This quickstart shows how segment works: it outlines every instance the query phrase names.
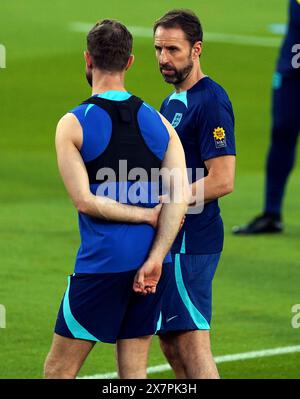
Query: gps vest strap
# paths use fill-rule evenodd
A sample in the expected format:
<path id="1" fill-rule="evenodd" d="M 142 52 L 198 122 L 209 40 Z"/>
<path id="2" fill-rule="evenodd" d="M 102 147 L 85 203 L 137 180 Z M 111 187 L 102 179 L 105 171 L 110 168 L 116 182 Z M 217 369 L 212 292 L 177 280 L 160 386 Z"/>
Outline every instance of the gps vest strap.
<path id="1" fill-rule="evenodd" d="M 141 168 L 146 171 L 149 179 L 150 179 L 152 168 L 161 169 L 161 160 L 153 153 L 144 140 L 138 123 L 137 116 L 139 110 L 143 103 L 141 99 L 133 95 L 128 99 L 124 101 L 114 101 L 93 96 L 86 100 L 81 104 L 93 104 L 100 107 L 108 113 L 112 122 L 112 132 L 110 141 L 104 152 L 94 159 L 85 163 L 89 178 L 90 184 L 100 183 L 106 180 L 99 177 L 99 173 L 97 178 L 97 173 L 100 169 L 109 168 L 113 170 L 116 176 L 116 181 L 130 180 L 126 177 L 124 178 L 122 173 L 119 173 L 119 160 L 127 161 L 127 171 L 137 168 Z"/>

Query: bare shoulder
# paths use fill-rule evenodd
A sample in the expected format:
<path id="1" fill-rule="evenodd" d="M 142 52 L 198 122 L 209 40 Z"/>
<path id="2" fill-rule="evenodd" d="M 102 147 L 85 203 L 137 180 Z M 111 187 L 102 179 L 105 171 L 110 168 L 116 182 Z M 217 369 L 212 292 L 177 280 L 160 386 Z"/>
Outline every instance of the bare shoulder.
<path id="1" fill-rule="evenodd" d="M 56 145 L 63 141 L 70 141 L 74 143 L 76 147 L 80 149 L 82 142 L 82 129 L 80 124 L 78 120 L 74 114 L 70 113 L 66 113 L 58 122 L 56 129 Z"/>

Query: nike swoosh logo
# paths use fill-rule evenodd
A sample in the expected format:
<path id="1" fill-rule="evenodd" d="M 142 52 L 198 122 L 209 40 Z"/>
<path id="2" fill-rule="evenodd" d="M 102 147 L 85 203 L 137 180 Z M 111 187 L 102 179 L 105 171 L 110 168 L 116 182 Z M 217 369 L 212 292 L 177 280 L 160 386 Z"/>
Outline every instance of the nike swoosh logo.
<path id="1" fill-rule="evenodd" d="M 173 319 L 179 316 L 177 315 L 176 315 L 172 317 L 167 319 L 166 321 L 167 323 Z"/>

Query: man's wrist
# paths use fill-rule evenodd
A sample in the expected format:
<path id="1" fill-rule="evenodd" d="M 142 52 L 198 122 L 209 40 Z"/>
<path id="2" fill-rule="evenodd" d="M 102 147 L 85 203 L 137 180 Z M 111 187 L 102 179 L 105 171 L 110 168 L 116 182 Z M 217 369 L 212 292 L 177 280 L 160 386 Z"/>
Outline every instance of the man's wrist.
<path id="1" fill-rule="evenodd" d="M 146 208 L 136 206 L 133 208 L 133 212 L 135 213 L 136 222 L 139 223 L 148 223 L 149 218 L 150 218 L 145 209 Z"/>
<path id="2" fill-rule="evenodd" d="M 155 253 L 150 253 L 148 259 L 148 261 L 158 266 L 162 266 L 164 258 L 164 257 L 159 254 Z"/>
<path id="3" fill-rule="evenodd" d="M 156 221 L 156 217 L 155 213 L 154 208 L 141 208 L 143 207 L 139 208 L 139 209 L 141 213 L 141 221 L 139 222 L 148 224 L 152 226 L 154 225 Z"/>

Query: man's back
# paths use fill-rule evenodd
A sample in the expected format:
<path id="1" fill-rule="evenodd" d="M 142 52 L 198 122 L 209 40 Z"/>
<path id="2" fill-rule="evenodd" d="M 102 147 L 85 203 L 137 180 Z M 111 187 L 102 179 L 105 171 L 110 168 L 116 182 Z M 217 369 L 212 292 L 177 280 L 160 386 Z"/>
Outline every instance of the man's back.
<path id="1" fill-rule="evenodd" d="M 71 111 L 77 118 L 82 128 L 83 140 L 80 152 L 89 176 L 90 189 L 92 193 L 108 197 L 120 202 L 146 207 L 153 207 L 158 201 L 159 188 L 156 182 L 151 182 L 151 169 L 159 169 L 169 143 L 169 134 L 158 113 L 152 108 L 128 92 L 114 91 L 109 91 L 99 95 L 95 95 Z M 154 228 L 148 224 L 110 223 L 83 213 L 79 213 L 79 223 L 81 238 L 81 245 L 78 252 L 75 267 L 75 273 L 94 273 L 119 272 L 136 269 L 145 261 L 151 247 L 155 232 Z M 147 174 L 148 180 L 143 175 L 139 181 L 138 176 L 128 175 L 133 168 L 137 168 Z M 108 173 L 110 182 L 104 179 Z"/>
<path id="2" fill-rule="evenodd" d="M 152 336 L 159 327 L 162 298 L 168 279 L 169 264 L 164 265 L 187 208 L 188 186 L 184 153 L 180 141 L 172 127 L 161 115 L 125 90 L 125 73 L 132 65 L 134 58 L 132 51 L 132 35 L 124 25 L 118 21 L 105 19 L 96 23 L 87 36 L 87 49 L 84 53 L 85 61 L 85 75 L 92 88 L 93 96 L 61 118 L 57 126 L 55 139 L 58 167 L 65 186 L 72 201 L 79 213 L 81 244 L 76 260 L 75 273 L 68 277 L 68 282 L 57 317 L 53 342 L 45 363 L 45 377 L 50 378 L 75 378 L 83 363 L 96 342 L 116 343 L 116 352 L 120 378 L 145 378 L 148 352 Z M 175 188 L 174 178 L 170 182 L 170 202 L 154 206 L 158 199 L 159 173 L 160 166 L 163 171 L 177 170 L 182 178 Z M 151 193 L 154 179 L 154 198 L 143 194 Z M 166 182 L 165 174 L 161 174 L 162 185 Z M 150 173 L 157 168 L 155 179 Z M 124 172 L 124 162 L 128 167 L 128 171 Z M 120 160 L 123 164 L 119 169 Z"/>

